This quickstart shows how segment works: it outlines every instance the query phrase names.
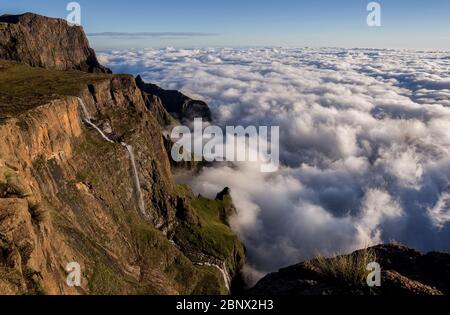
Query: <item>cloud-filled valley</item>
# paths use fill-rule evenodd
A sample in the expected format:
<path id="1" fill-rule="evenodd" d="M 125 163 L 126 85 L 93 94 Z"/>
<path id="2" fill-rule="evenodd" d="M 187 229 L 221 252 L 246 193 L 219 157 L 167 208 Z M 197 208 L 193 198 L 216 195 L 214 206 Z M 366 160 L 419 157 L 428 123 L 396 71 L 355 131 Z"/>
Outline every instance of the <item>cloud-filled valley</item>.
<path id="1" fill-rule="evenodd" d="M 205 100 L 213 111 L 214 123 L 221 126 L 234 125 L 280 125 L 280 157 L 282 166 L 277 173 L 262 174 L 257 166 L 243 162 L 231 168 L 226 165 L 205 168 L 191 184 L 195 192 L 212 197 L 225 186 L 230 187 L 238 210 L 232 224 L 248 250 L 249 272 L 266 273 L 317 255 L 347 252 L 372 244 L 394 240 L 421 250 L 450 250 L 450 53 L 376 50 L 258 48 L 234 49 L 180 49 L 168 48 L 101 52 L 99 59 L 116 72 L 139 74 L 146 80 L 167 89 L 178 89 L 190 96 Z"/>

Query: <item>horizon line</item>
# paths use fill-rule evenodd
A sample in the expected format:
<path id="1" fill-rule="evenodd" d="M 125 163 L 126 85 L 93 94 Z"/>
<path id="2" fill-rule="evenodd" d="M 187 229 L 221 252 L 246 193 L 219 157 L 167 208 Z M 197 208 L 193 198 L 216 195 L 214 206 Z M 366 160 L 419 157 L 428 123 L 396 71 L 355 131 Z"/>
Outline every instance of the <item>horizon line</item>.
<path id="1" fill-rule="evenodd" d="M 211 36 L 215 36 L 222 35 L 218 33 L 194 32 L 92 32 L 87 34 L 87 36 L 94 37 L 137 37 L 141 36 L 150 37 L 169 37 L 173 36 L 180 37 L 198 37 Z"/>

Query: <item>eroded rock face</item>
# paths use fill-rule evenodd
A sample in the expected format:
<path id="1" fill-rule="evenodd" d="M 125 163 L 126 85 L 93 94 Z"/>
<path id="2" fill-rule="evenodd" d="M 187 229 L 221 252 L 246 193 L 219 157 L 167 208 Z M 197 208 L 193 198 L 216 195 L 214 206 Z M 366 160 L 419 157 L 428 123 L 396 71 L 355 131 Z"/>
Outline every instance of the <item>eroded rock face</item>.
<path id="1" fill-rule="evenodd" d="M 165 90 L 153 84 L 144 82 L 140 76 L 136 76 L 136 83 L 146 99 L 147 107 L 151 110 L 156 113 L 156 117 L 160 117 L 157 120 L 165 122 L 167 121 L 165 111 L 171 114 L 176 119 L 181 121 L 185 120 L 190 121 L 196 118 L 202 118 L 206 121 L 211 121 L 211 112 L 207 104 L 200 100 L 194 100 L 178 91 L 174 90 Z M 165 110 L 164 112 L 161 108 L 161 105 Z"/>
<path id="2" fill-rule="evenodd" d="M 141 178 L 144 198 L 148 206 L 148 214 L 152 219 L 153 225 L 164 230 L 170 229 L 175 217 L 176 209 L 175 186 L 171 179 L 170 161 L 164 146 L 162 130 L 152 113 L 148 111 L 140 92 L 131 76 L 121 76 L 109 81 L 89 87 L 81 96 L 96 125 L 101 126 L 110 139 L 118 144 L 125 143 L 132 145 L 137 164 L 137 168 Z M 129 161 L 124 160 L 124 165 L 129 165 Z"/>
<path id="3" fill-rule="evenodd" d="M 165 90 L 154 84 L 144 82 L 140 76 L 136 76 L 136 84 L 140 90 L 146 106 L 155 118 L 159 124 L 165 131 L 164 144 L 169 155 L 171 155 L 171 151 L 175 142 L 170 137 L 171 130 L 176 126 L 182 124 L 190 126 L 195 119 L 200 118 L 206 122 L 211 122 L 211 110 L 205 102 L 198 100 L 194 100 L 178 91 L 174 90 Z M 209 164 L 205 161 L 183 161 L 177 162 L 171 159 L 170 162 L 173 169 L 180 170 L 187 170 L 194 171 L 199 170 L 204 166 Z"/>
<path id="4" fill-rule="evenodd" d="M 368 249 L 374 253 L 375 260 L 381 265 L 381 286 L 370 288 L 364 283 L 357 284 L 349 283 L 342 279 L 332 277 L 328 274 L 323 272 L 315 261 L 308 261 L 289 267 L 268 275 L 259 281 L 248 293 L 254 295 L 329 295 L 333 294 L 344 295 L 361 295 L 365 294 L 386 295 L 436 295 L 449 294 L 450 290 L 449 274 L 450 266 L 450 253 L 440 253 L 432 252 L 425 255 L 404 246 L 396 245 L 381 245 Z M 357 255 L 357 251 L 350 255 Z M 332 258 L 326 261 L 336 259 Z"/>
<path id="5" fill-rule="evenodd" d="M 31 13 L 26 13 L 22 15 L 4 15 L 0 17 L 0 59 L 12 60 L 28 64 L 32 66 L 58 69 L 63 70 L 72 69 L 96 73 L 110 73 L 111 71 L 99 64 L 94 50 L 89 47 L 90 46 L 81 26 L 69 26 L 65 20 L 45 17 Z"/>
<path id="6" fill-rule="evenodd" d="M 229 218 L 237 214 L 237 210 L 232 199 L 230 187 L 225 187 L 221 192 L 217 194 L 216 199 L 217 200 L 222 201 L 223 206 L 220 211 L 220 217 L 223 223 L 229 225 Z"/>

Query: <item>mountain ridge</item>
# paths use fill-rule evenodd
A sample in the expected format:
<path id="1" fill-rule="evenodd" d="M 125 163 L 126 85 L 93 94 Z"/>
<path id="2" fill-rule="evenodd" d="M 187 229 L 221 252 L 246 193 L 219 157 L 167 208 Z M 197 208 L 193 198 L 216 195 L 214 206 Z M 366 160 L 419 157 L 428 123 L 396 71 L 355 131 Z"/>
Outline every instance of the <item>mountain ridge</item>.
<path id="1" fill-rule="evenodd" d="M 60 70 L 79 70 L 94 73 L 113 73 L 110 69 L 102 66 L 98 61 L 94 50 L 90 48 L 88 40 L 81 26 L 74 25 L 70 26 L 64 19 L 50 18 L 44 17 L 36 14 L 27 12 L 19 15 L 4 15 L 0 16 L 0 31 L 2 35 L 0 38 L 0 59 L 17 61 L 37 67 L 53 68 Z"/>

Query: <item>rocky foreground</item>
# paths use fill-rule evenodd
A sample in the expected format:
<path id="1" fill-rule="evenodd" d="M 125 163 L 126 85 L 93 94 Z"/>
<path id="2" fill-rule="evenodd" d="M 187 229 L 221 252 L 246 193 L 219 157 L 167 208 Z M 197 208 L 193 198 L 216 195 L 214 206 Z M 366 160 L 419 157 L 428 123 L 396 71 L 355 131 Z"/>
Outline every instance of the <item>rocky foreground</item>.
<path id="1" fill-rule="evenodd" d="M 282 269 L 263 278 L 254 288 L 250 289 L 248 293 L 254 295 L 386 295 L 446 295 L 450 293 L 450 253 L 443 253 L 433 252 L 426 254 L 422 254 L 412 249 L 398 245 L 382 245 L 339 257 L 307 261 L 294 266 Z M 370 288 L 366 280 L 369 274 L 366 269 L 367 262 L 376 261 L 381 267 L 381 285 Z"/>

